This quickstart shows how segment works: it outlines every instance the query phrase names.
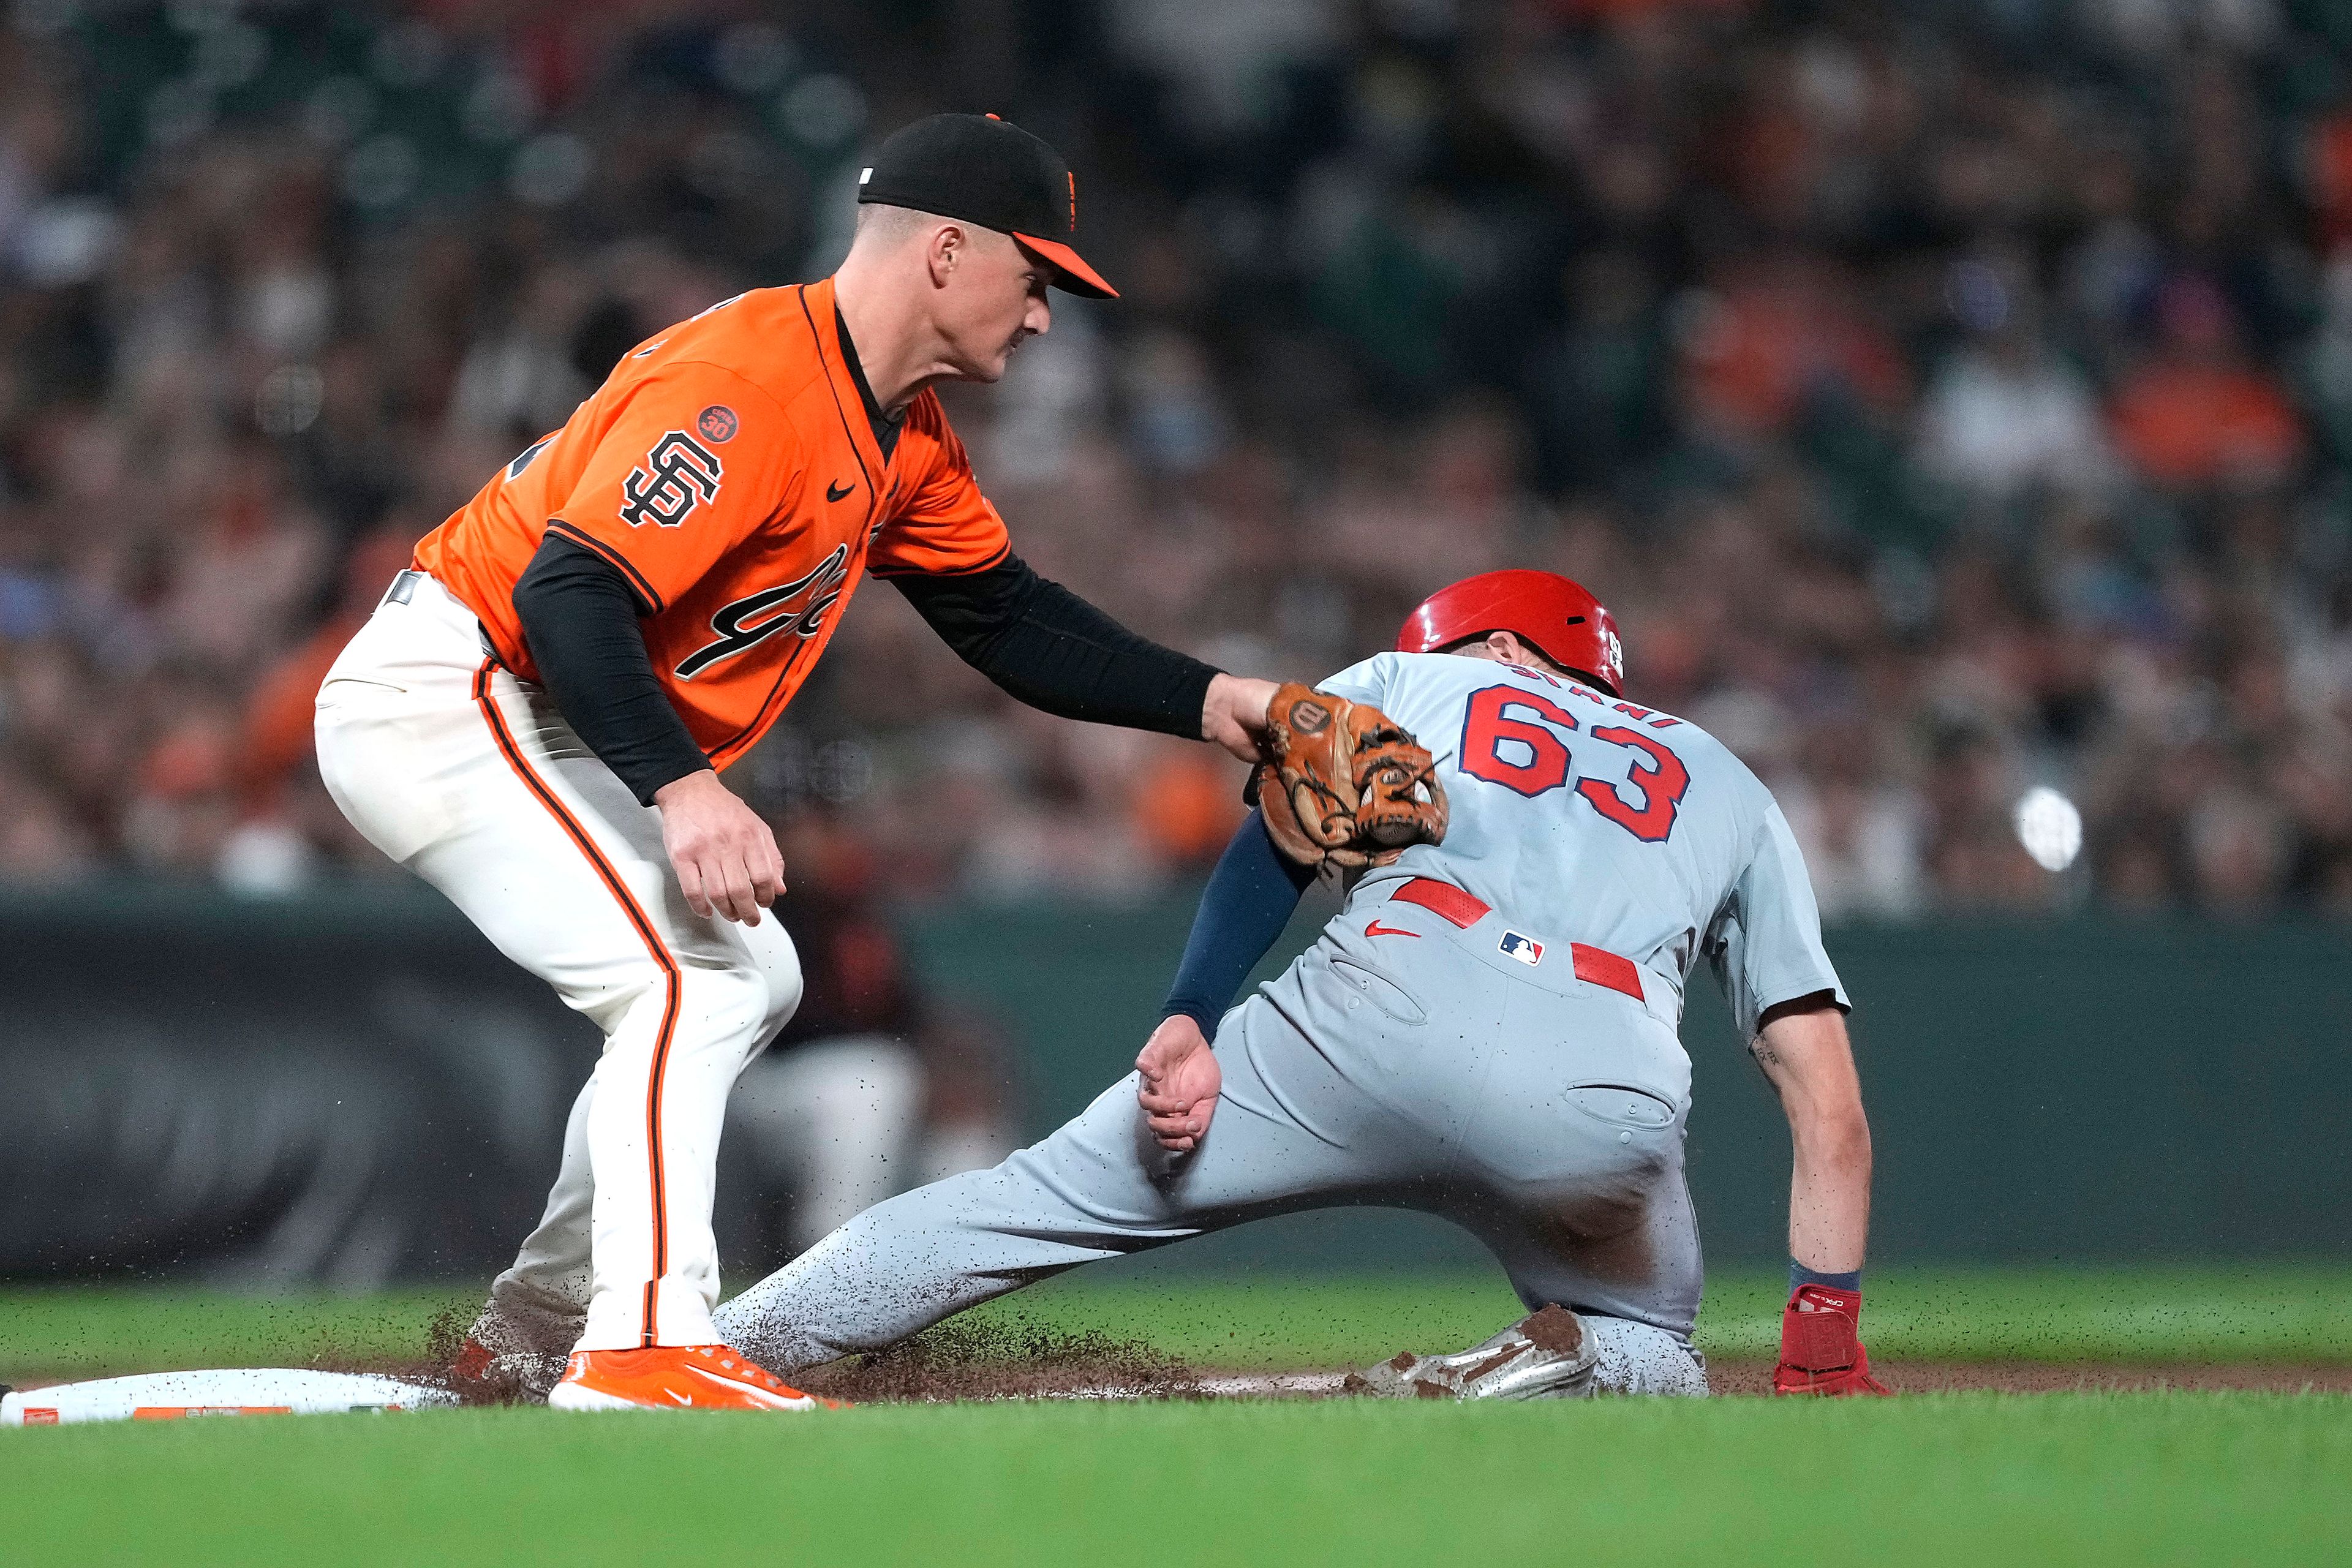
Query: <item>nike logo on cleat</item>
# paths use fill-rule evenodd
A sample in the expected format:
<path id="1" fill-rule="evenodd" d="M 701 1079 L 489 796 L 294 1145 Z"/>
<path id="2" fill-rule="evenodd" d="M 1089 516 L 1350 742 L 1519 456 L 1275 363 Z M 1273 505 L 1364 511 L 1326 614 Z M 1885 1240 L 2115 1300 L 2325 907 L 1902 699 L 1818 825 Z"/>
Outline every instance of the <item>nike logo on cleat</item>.
<path id="1" fill-rule="evenodd" d="M 829 502 L 836 502 L 849 496 L 855 489 L 853 485 L 846 483 L 837 483 L 827 486 L 826 498 Z"/>
<path id="2" fill-rule="evenodd" d="M 782 1397 L 749 1382 L 730 1378 L 701 1369 L 688 1367 L 684 1370 L 704 1378 L 721 1388 L 749 1398 L 759 1405 L 776 1409 L 805 1408 L 811 1402 L 804 1396 L 796 1399 Z"/>
<path id="3" fill-rule="evenodd" d="M 1377 917 L 1365 927 L 1365 935 L 1370 936 L 1396 935 L 1418 938 L 1421 934 L 1405 929 L 1390 926 L 1383 926 Z"/>

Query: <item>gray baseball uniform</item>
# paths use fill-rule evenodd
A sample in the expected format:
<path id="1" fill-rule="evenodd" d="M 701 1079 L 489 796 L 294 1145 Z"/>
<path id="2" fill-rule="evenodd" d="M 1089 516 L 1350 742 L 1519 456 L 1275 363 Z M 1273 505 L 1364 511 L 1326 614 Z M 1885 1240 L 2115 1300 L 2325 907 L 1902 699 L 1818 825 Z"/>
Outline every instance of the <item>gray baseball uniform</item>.
<path id="1" fill-rule="evenodd" d="M 1360 876 L 1314 947 L 1224 1016 L 1215 1040 L 1223 1095 L 1197 1152 L 1171 1155 L 1148 1132 L 1130 1074 L 1061 1130 L 991 1170 L 965 1173 L 878 1205 L 721 1310 L 716 1322 L 727 1341 L 781 1371 L 888 1344 L 965 1308 L 1085 1262 L 1136 1252 L 1272 1214 L 1345 1205 L 1400 1205 L 1455 1220 L 1490 1247 L 1529 1308 L 1556 1301 L 1586 1315 L 1603 1348 L 1600 1385 L 1634 1391 L 1704 1391 L 1687 1343 L 1701 1294 L 1700 1252 L 1681 1163 L 1691 1068 L 1677 1035 L 1685 977 L 1705 952 L 1748 1034 L 1772 1005 L 1826 993 L 1845 1005 L 1795 842 L 1769 793 L 1724 746 L 1689 723 L 1538 671 L 1456 656 L 1381 654 L 1322 683 L 1322 690 L 1378 705 L 1435 752 L 1453 810 L 1446 838 Z"/>

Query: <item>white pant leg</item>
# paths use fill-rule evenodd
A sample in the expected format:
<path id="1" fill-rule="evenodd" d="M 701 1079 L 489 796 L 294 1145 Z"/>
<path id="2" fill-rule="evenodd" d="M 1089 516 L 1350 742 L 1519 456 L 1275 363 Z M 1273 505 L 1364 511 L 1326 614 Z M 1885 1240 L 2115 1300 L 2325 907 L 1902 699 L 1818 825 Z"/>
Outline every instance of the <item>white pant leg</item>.
<path id="1" fill-rule="evenodd" d="M 434 883 L 509 956 L 546 980 L 607 1037 L 585 1116 L 593 1277 L 583 1349 L 710 1342 L 719 1270 L 709 1220 L 717 1147 L 728 1094 L 739 1071 L 798 1003 L 799 972 L 789 940 L 772 918 L 751 929 L 696 916 L 686 904 L 663 849 L 658 812 L 641 806 L 569 729 L 544 693 L 524 686 L 483 656 L 473 616 L 430 579 L 415 580 L 409 603 L 386 603 L 347 648 L 320 691 L 317 731 L 321 774 L 343 812 L 379 848 Z M 565 1202 L 572 1172 L 551 1200 L 550 1220 Z"/>

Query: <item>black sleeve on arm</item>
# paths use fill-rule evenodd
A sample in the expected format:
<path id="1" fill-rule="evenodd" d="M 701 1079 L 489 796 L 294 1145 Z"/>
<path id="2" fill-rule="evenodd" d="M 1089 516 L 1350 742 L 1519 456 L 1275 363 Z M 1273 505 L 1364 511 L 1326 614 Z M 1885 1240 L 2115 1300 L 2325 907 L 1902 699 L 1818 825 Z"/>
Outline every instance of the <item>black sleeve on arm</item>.
<path id="1" fill-rule="evenodd" d="M 1215 668 L 1130 632 L 1062 585 L 1043 578 L 1015 555 L 991 568 L 959 575 L 904 574 L 890 579 L 923 618 L 963 660 L 1022 702 L 1059 716 L 1199 739 L 1207 689 Z"/>
<path id="2" fill-rule="evenodd" d="M 710 765 L 658 683 L 637 621 L 639 603 L 622 574 L 596 554 L 550 531 L 516 584 L 512 597 L 532 659 L 563 718 L 645 805 L 661 786 Z"/>
<path id="3" fill-rule="evenodd" d="M 1265 830 L 1262 815 L 1254 810 L 1234 834 L 1205 888 L 1162 1017 L 1183 1015 L 1192 1017 L 1211 1042 L 1239 986 L 1285 928 L 1316 871 L 1282 855 Z"/>

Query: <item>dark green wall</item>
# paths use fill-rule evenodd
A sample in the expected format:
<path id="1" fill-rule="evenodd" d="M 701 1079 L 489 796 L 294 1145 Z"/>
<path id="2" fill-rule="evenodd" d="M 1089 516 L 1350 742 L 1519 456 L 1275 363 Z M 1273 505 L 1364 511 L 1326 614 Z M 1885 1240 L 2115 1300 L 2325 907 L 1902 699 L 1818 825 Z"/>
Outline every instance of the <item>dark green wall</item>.
<path id="1" fill-rule="evenodd" d="M 2074 920 L 1835 930 L 1829 945 L 1858 1007 L 1853 1023 L 1876 1139 L 1875 1256 L 1879 1258 L 2156 1258 L 2352 1252 L 2352 926 Z M 1123 1072 L 1153 1023 L 1191 915 L 1181 900 L 1122 910 L 1026 906 L 937 914 L 914 925 L 919 963 L 946 990 L 987 998 L 1029 1046 L 1028 1121 L 1042 1134 Z M 1696 978 L 1683 1035 L 1696 1067 L 1689 1173 L 1710 1258 L 1743 1260 L 1783 1256 L 1788 1138 L 1776 1104 L 1743 1050 L 1711 981 Z M 1436 1226 L 1343 1219 L 1280 1222 L 1221 1251 L 1235 1260 L 1406 1248 L 1464 1256 L 1466 1245 Z M 1313 935 L 1303 917 L 1278 951 L 1285 958 Z"/>
<path id="2" fill-rule="evenodd" d="M 194 1200 L 160 1110 L 215 1131 L 246 1166 L 276 1137 L 286 1169 L 373 1150 L 373 1193 L 415 1242 L 392 1266 L 397 1273 L 474 1273 L 499 1266 L 539 1207 L 569 1097 L 594 1055 L 593 1033 L 424 889 L 391 883 L 280 902 L 125 885 L 0 900 L 0 1077 L 15 1098 L 0 1135 L 0 1274 L 42 1277 L 100 1267 L 193 1266 L 258 1222 L 231 1205 L 163 1220 Z M 2084 921 L 1833 931 L 1829 944 L 1860 1007 L 1853 1020 L 1879 1151 L 1875 1258 L 2045 1260 L 2352 1254 L 2352 926 Z M 1124 1072 L 1157 1014 L 1190 919 L 1189 900 L 1129 910 L 968 907 L 912 919 L 908 930 L 943 1004 L 992 1010 L 1022 1044 L 1030 1130 L 1045 1132 Z M 1684 1033 L 1696 1067 L 1689 1172 L 1710 1257 L 1722 1262 L 1781 1257 L 1789 1152 L 1779 1112 L 1703 976 Z M 1435 1221 L 1360 1215 L 1296 1216 L 1180 1249 L 1182 1266 L 1426 1265 L 1476 1258 L 1467 1238 Z M 1302 918 L 1277 960 L 1308 941 L 1317 921 Z"/>

